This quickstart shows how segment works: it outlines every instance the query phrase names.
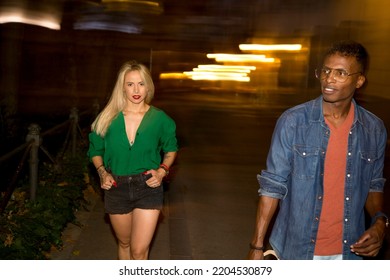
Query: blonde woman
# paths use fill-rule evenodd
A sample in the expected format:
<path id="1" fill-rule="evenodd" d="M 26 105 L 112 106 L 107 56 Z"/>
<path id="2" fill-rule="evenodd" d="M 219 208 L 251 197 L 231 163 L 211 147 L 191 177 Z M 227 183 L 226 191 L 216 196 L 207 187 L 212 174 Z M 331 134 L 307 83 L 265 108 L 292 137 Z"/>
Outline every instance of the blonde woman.
<path id="1" fill-rule="evenodd" d="M 105 209 L 109 216 L 118 241 L 118 259 L 148 259 L 149 247 L 155 231 L 159 215 L 163 205 L 163 192 L 162 179 L 168 174 L 169 170 L 175 159 L 178 148 L 176 136 L 176 124 L 166 113 L 150 104 L 154 94 L 154 85 L 148 69 L 144 65 L 133 61 L 124 63 L 120 70 L 110 99 L 105 107 L 92 124 L 92 131 L 89 136 L 90 144 L 88 154 L 100 177 L 101 187 L 104 191 Z"/>

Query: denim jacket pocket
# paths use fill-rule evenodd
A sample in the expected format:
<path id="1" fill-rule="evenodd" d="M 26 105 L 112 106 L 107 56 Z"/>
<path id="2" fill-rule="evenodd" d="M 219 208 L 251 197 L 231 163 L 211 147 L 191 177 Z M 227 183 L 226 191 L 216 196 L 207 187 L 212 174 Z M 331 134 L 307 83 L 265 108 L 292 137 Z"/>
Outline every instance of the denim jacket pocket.
<path id="1" fill-rule="evenodd" d="M 294 145 L 293 148 L 294 153 L 293 158 L 293 170 L 292 172 L 294 177 L 301 179 L 311 179 L 315 178 L 316 171 L 319 160 L 320 148 L 318 147 L 299 145 Z"/>
<path id="2" fill-rule="evenodd" d="M 378 158 L 376 154 L 376 152 L 370 152 L 360 151 L 360 157 L 363 161 L 365 163 L 369 165 L 374 164 L 375 162 Z"/>
<path id="3" fill-rule="evenodd" d="M 366 183 L 368 185 L 372 178 L 372 174 L 374 165 L 378 159 L 378 157 L 375 151 L 361 151 L 359 152 L 360 156 L 361 172 L 363 180 L 367 180 Z"/>

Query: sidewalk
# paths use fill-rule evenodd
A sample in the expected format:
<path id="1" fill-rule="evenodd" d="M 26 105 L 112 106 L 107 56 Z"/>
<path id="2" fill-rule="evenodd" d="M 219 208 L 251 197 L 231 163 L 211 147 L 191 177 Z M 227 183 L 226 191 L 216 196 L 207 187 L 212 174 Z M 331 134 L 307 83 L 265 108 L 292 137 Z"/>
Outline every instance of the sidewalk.
<path id="1" fill-rule="evenodd" d="M 51 254 L 51 259 L 58 260 L 103 260 L 116 259 L 116 242 L 115 238 L 111 232 L 110 226 L 105 216 L 103 202 L 100 195 L 90 190 L 85 197 L 89 204 L 87 209 L 80 209 L 76 215 L 76 219 L 77 225 L 70 223 L 63 232 L 63 239 L 64 245 L 61 251 L 54 250 Z"/>
<path id="2" fill-rule="evenodd" d="M 76 215 L 78 225 L 73 224 L 69 224 L 63 233 L 63 238 L 64 246 L 62 250 L 53 250 L 50 255 L 50 259 L 55 260 L 113 260 L 117 259 L 117 245 L 115 237 L 110 224 L 108 216 L 104 212 L 104 204 L 101 195 L 91 190 L 86 193 L 86 199 L 89 203 L 88 208 L 80 210 Z M 188 246 L 189 243 L 188 238 L 187 227 L 182 225 L 185 221 L 182 199 L 177 192 L 173 195 L 166 191 L 164 201 L 164 206 L 151 247 L 149 259 L 154 260 L 185 259 L 191 259 L 191 251 Z M 176 205 L 170 207 L 171 201 Z"/>

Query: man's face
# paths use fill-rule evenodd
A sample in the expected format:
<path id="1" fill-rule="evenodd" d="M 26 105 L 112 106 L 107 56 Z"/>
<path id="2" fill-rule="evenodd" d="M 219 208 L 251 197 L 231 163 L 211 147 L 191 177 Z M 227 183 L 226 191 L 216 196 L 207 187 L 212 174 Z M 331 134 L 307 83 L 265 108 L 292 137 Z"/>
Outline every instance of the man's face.
<path id="1" fill-rule="evenodd" d="M 321 86 L 322 93 L 324 101 L 332 103 L 336 103 L 345 101 L 350 102 L 356 89 L 361 87 L 365 81 L 365 77 L 360 73 L 362 70 L 359 63 L 357 62 L 355 57 L 346 57 L 336 53 L 325 58 L 323 65 L 323 69 L 326 69 L 329 73 L 328 75 L 324 75 L 320 78 Z M 337 75 L 341 73 L 347 76 L 344 81 L 340 81 L 337 76 Z"/>

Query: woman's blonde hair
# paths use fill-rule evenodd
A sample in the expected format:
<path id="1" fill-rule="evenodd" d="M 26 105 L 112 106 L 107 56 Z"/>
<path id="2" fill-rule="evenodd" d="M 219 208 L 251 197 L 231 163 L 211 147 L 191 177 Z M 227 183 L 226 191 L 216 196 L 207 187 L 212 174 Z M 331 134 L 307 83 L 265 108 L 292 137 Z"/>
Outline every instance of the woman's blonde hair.
<path id="1" fill-rule="evenodd" d="M 118 114 L 120 112 L 124 110 L 127 104 L 127 100 L 126 95 L 124 91 L 124 82 L 125 76 L 128 72 L 135 71 L 139 71 L 141 77 L 145 84 L 147 94 L 145 99 L 145 103 L 150 104 L 154 96 L 155 87 L 150 73 L 148 69 L 145 65 L 139 63 L 133 60 L 124 63 L 120 69 L 118 73 L 118 77 L 110 98 L 107 104 L 94 121 L 91 126 L 92 130 L 96 132 L 99 135 L 103 137 L 112 121 Z"/>

